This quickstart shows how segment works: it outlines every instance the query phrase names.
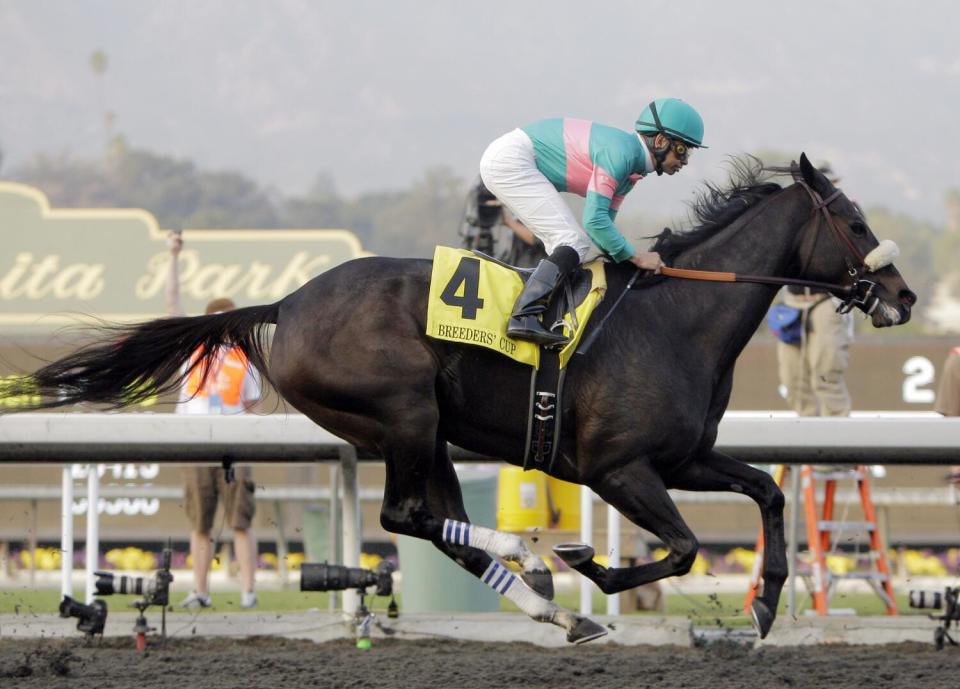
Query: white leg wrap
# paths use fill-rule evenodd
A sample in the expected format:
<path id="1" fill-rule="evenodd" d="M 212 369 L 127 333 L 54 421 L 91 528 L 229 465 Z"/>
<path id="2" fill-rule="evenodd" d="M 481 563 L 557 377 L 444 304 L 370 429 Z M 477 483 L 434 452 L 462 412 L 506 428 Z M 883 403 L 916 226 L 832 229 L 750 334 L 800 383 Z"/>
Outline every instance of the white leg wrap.
<path id="1" fill-rule="evenodd" d="M 540 557 L 531 551 L 520 537 L 511 534 L 507 534 L 484 527 L 454 520 L 446 519 L 443 528 L 443 540 L 451 544 L 467 546 L 476 548 L 510 561 L 519 563 L 525 571 L 538 570 L 545 570 L 546 566 Z"/>
<path id="2" fill-rule="evenodd" d="M 481 577 L 482 581 L 491 588 L 513 602 L 522 611 L 532 618 L 539 621 L 553 621 L 554 615 L 558 608 L 555 604 L 539 596 L 526 586 L 519 578 L 498 562 L 493 561 Z"/>
<path id="3" fill-rule="evenodd" d="M 516 536 L 499 532 L 488 528 L 448 519 L 444 521 L 443 534 L 443 540 L 454 545 L 461 545 L 473 547 L 510 560 L 518 560 L 522 558 L 526 547 L 522 540 Z"/>

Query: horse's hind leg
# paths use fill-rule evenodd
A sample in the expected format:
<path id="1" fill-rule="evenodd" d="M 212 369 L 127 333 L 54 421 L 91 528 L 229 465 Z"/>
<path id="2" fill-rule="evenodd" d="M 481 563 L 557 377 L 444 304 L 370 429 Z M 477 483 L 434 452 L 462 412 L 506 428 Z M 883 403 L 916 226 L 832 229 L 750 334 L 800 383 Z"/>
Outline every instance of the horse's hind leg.
<path id="1" fill-rule="evenodd" d="M 436 461 L 428 485 L 429 504 L 432 512 L 443 521 L 442 540 L 438 546 L 442 551 L 447 546 L 468 546 L 467 552 L 482 551 L 511 562 L 517 563 L 521 568 L 521 578 L 538 595 L 550 600 L 554 598 L 553 576 L 542 559 L 531 550 L 523 539 L 516 535 L 501 532 L 485 527 L 471 524 L 464 509 L 459 481 L 449 458 L 445 441 L 439 439 L 436 446 Z"/>
<path id="2" fill-rule="evenodd" d="M 716 451 L 694 459 L 670 477 L 670 487 L 694 491 L 731 491 L 745 494 L 756 502 L 760 508 L 765 546 L 763 550 L 763 593 L 753 601 L 753 620 L 762 639 L 767 635 L 775 618 L 781 592 L 788 573 L 783 519 L 784 499 L 782 492 L 770 475 L 749 465 Z"/>
<path id="3" fill-rule="evenodd" d="M 470 524 L 464 507 L 458 479 L 448 456 L 445 442 L 438 439 L 434 465 L 427 482 L 428 508 L 443 524 L 440 538 L 430 537 L 437 548 L 488 586 L 514 603 L 518 608 L 537 621 L 550 622 L 566 629 L 568 642 L 582 643 L 606 635 L 606 630 L 595 622 L 558 606 L 550 600 L 553 594 L 552 577 L 541 559 L 533 553 L 519 537 Z M 492 557 L 490 553 L 521 564 L 525 569 L 519 579 Z M 546 595 L 540 589 L 547 589 Z"/>
<path id="4" fill-rule="evenodd" d="M 607 568 L 593 561 L 594 550 L 586 545 L 555 548 L 555 552 L 570 566 L 593 581 L 604 593 L 612 594 L 667 577 L 685 574 L 689 571 L 696 557 L 698 542 L 672 501 L 658 472 L 645 461 L 634 461 L 589 484 L 602 498 L 634 523 L 659 537 L 669 549 L 668 555 L 661 560 L 625 568 Z"/>

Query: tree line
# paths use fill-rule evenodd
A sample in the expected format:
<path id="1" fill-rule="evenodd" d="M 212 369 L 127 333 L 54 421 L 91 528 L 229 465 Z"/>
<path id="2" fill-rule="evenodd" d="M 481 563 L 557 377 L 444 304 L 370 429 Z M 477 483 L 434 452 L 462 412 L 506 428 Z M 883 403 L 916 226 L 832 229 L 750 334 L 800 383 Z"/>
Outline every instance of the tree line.
<path id="1" fill-rule="evenodd" d="M 430 168 L 407 189 L 368 192 L 349 199 L 339 193 L 331 176 L 320 173 L 305 194 L 287 195 L 261 185 L 240 171 L 205 171 L 190 160 L 130 147 L 119 136 L 104 159 L 82 159 L 64 155 L 39 154 L 4 176 L 37 187 L 45 193 L 54 207 L 121 207 L 142 208 L 151 212 L 164 229 L 234 228 L 239 229 L 315 228 L 348 229 L 357 234 L 365 248 L 380 255 L 431 257 L 435 244 L 456 244 L 467 185 L 447 167 Z"/>

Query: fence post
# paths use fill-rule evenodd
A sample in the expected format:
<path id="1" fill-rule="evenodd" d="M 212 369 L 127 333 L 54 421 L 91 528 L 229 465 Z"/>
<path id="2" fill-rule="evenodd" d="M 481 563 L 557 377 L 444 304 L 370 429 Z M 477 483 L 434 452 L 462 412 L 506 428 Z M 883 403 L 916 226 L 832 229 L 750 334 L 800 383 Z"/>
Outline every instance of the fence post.
<path id="1" fill-rule="evenodd" d="M 621 528 L 621 515 L 617 509 L 609 505 L 607 507 L 607 543 L 608 567 L 613 568 L 620 567 L 620 556 L 621 546 L 620 542 Z M 620 593 L 615 593 L 607 596 L 607 615 L 620 615 Z"/>
<path id="2" fill-rule="evenodd" d="M 583 485 L 580 492 L 581 502 L 581 529 L 580 534 L 581 542 L 592 545 L 593 537 L 593 491 L 588 487 Z M 593 583 L 586 577 L 580 576 L 580 612 L 584 615 L 592 615 L 592 601 Z"/>
<path id="3" fill-rule="evenodd" d="M 85 562 L 86 566 L 85 577 L 85 603 L 89 605 L 93 603 L 95 592 L 95 571 L 98 567 L 99 539 L 98 521 L 99 517 L 98 507 L 99 497 L 99 481 L 98 464 L 88 465 L 87 488 L 86 549 Z"/>
<path id="4" fill-rule="evenodd" d="M 796 617 L 796 605 L 797 589 L 796 585 L 797 569 L 797 560 L 799 548 L 799 516 L 801 489 L 800 484 L 800 467 L 791 467 L 791 491 L 788 542 L 788 598 L 787 607 L 788 615 L 792 618 Z"/>
<path id="5" fill-rule="evenodd" d="M 348 567 L 359 567 L 362 535 L 361 529 L 358 481 L 357 454 L 354 446 L 344 445 L 339 449 L 343 497 L 342 510 L 343 520 L 342 524 L 343 534 L 343 564 Z M 349 614 L 355 613 L 359 605 L 359 597 L 355 591 L 348 590 L 343 592 L 343 612 Z"/>
<path id="6" fill-rule="evenodd" d="M 72 584 L 74 536 L 73 531 L 73 511 L 74 485 L 71 465 L 63 465 L 62 472 L 61 519 L 61 596 L 73 596 L 73 588 Z"/>

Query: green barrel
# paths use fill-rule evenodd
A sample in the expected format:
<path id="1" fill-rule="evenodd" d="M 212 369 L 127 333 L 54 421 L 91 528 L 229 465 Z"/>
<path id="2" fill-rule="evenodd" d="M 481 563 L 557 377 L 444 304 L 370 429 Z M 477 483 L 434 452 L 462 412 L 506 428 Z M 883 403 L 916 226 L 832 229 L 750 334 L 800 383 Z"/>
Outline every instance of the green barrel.
<path id="1" fill-rule="evenodd" d="M 400 572 L 402 576 L 401 593 L 401 612 L 494 612 L 500 609 L 499 595 L 437 550 L 431 542 L 399 535 L 397 541 Z M 472 524 L 496 528 L 496 503 L 497 477 L 495 468 L 458 468 L 465 508 Z"/>
<path id="2" fill-rule="evenodd" d="M 303 540 L 306 561 L 311 563 L 338 562 L 332 549 L 330 529 L 330 515 L 329 508 L 322 504 L 309 504 L 304 508 L 303 517 Z"/>

